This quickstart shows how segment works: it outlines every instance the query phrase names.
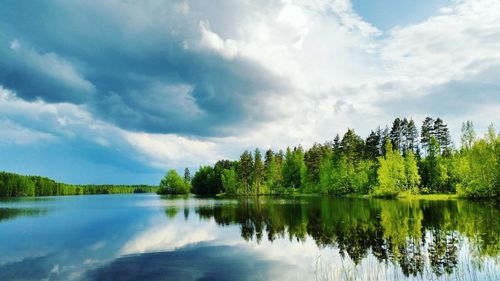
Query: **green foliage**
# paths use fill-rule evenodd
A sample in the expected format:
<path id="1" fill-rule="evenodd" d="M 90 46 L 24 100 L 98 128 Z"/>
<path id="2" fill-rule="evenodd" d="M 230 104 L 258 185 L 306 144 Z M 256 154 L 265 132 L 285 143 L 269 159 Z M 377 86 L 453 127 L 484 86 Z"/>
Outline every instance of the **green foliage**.
<path id="1" fill-rule="evenodd" d="M 191 182 L 192 188 L 192 192 L 196 194 L 216 194 L 218 193 L 215 176 L 214 169 L 210 166 L 203 166 L 197 171 L 193 177 Z"/>
<path id="2" fill-rule="evenodd" d="M 190 186 L 189 182 L 183 179 L 175 170 L 171 169 L 172 170 L 169 170 L 165 176 L 161 181 L 159 187 L 158 194 L 188 194 L 190 191 Z"/>
<path id="3" fill-rule="evenodd" d="M 418 169 L 417 162 L 413 153 L 413 152 L 409 151 L 405 158 L 405 166 L 406 184 L 405 188 L 407 191 L 411 191 L 413 193 L 418 193 L 419 186 L 421 181 L 421 178 Z"/>
<path id="4" fill-rule="evenodd" d="M 293 152 L 289 147 L 287 149 L 282 170 L 284 186 L 286 188 L 298 189 L 302 188 L 305 182 L 306 169 L 304 161 L 304 153 L 302 147 L 293 148 Z"/>
<path id="5" fill-rule="evenodd" d="M 400 192 L 404 190 L 407 185 L 407 178 L 405 164 L 405 160 L 398 151 L 394 150 L 391 142 L 387 141 L 386 146 L 386 153 L 385 157 L 379 157 L 379 163 L 380 167 L 378 171 L 378 179 L 379 183 L 374 190 L 374 194 L 378 196 L 396 196 Z"/>
<path id="6" fill-rule="evenodd" d="M 252 153 L 248 151 L 243 152 L 238 161 L 233 162 L 226 160 L 218 161 L 213 167 L 202 167 L 193 178 L 193 192 L 200 194 L 273 194 L 314 193 L 337 195 L 358 194 L 373 194 L 377 196 L 389 196 L 437 193 L 456 194 L 458 189 L 461 196 L 484 197 L 500 195 L 500 142 L 492 126 L 483 140 L 476 140 L 471 121 L 464 123 L 462 140 L 463 146 L 460 151 L 453 151 L 447 126 L 442 119 L 427 117 L 423 122 L 421 134 L 421 144 L 419 144 L 418 133 L 414 120 L 405 118 L 395 118 L 391 130 L 387 127 L 383 130 L 379 127 L 370 133 L 365 142 L 353 129 L 348 129 L 342 138 L 337 134 L 332 142 L 323 144 L 314 143 L 307 151 L 301 147 L 287 148 L 286 153 L 267 150 L 263 160 L 259 149 Z"/>
<path id="7" fill-rule="evenodd" d="M 191 180 L 190 170 L 187 168 L 185 168 L 184 173 L 184 179 L 186 182 L 190 182 Z"/>
<path id="8" fill-rule="evenodd" d="M 156 192 L 158 188 L 156 186 L 140 185 L 74 185 L 59 183 L 49 178 L 37 176 L 25 176 L 12 173 L 0 172 L 0 197 L 38 196 L 78 195 L 85 194 L 101 194 L 124 193 L 133 193 Z"/>
<path id="9" fill-rule="evenodd" d="M 276 194 L 282 188 L 283 184 L 282 168 L 283 158 L 282 153 L 278 153 L 276 156 L 271 150 L 266 151 L 265 164 L 265 173 L 266 183 L 269 189 L 270 194 Z"/>
<path id="10" fill-rule="evenodd" d="M 490 197 L 499 196 L 500 161 L 499 150 L 500 137 L 495 136 L 494 130 L 491 129 L 485 139 L 476 140 L 470 149 L 464 148 L 462 151 L 459 168 L 463 176 L 462 180 L 457 184 L 457 191 L 461 196 L 474 197 Z"/>
<path id="11" fill-rule="evenodd" d="M 243 187 L 243 192 L 248 195 L 251 191 L 252 171 L 254 165 L 253 163 L 253 159 L 252 154 L 248 151 L 244 151 L 244 152 L 240 157 L 240 159 L 238 167 L 238 175 Z"/>
<path id="12" fill-rule="evenodd" d="M 240 193 L 241 185 L 238 179 L 238 176 L 234 167 L 232 167 L 232 168 L 224 170 L 221 177 L 224 189 L 226 194 L 233 195 L 239 194 Z"/>
<path id="13" fill-rule="evenodd" d="M 267 193 L 266 190 L 267 191 L 264 185 L 265 175 L 265 169 L 264 164 L 262 161 L 262 157 L 259 149 L 256 149 L 254 155 L 254 164 L 252 174 L 252 193 L 260 194 Z"/>
<path id="14" fill-rule="evenodd" d="M 332 149 L 331 145 L 322 145 L 315 143 L 310 149 L 305 152 L 304 157 L 304 163 L 306 167 L 307 171 L 306 176 L 308 186 L 309 185 L 315 185 L 319 183 L 320 179 L 320 168 L 322 159 L 326 157 L 331 157 Z"/>

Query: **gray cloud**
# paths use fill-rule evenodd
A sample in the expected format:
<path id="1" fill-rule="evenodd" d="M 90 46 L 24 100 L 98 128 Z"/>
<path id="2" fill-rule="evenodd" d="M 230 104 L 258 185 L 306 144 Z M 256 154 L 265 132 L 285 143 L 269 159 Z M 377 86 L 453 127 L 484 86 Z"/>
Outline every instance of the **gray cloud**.
<path id="1" fill-rule="evenodd" d="M 500 75 L 500 66 L 494 65 L 484 69 L 476 74 L 459 80 L 451 80 L 445 83 L 439 84 L 425 90 L 426 95 L 415 96 L 409 95 L 403 95 L 399 98 L 383 102 L 380 106 L 390 112 L 400 112 L 407 115 L 431 113 L 444 116 L 453 116 L 458 117 L 468 113 L 472 113 L 476 112 L 485 106 L 492 105 L 500 103 L 500 86 L 497 80 Z M 388 90 L 387 85 L 382 85 L 381 91 Z M 391 91 L 405 90 L 400 88 L 391 89 Z"/>
<path id="2" fill-rule="evenodd" d="M 0 38 L 0 84 L 15 91 L 18 96 L 27 100 L 40 99 L 50 102 L 69 102 L 83 105 L 90 112 L 99 118 L 126 129 L 146 132 L 177 133 L 196 135 L 213 135 L 218 128 L 263 117 L 245 105 L 248 99 L 287 87 L 261 65 L 243 58 L 228 59 L 215 52 L 194 47 L 200 36 L 199 23 L 205 19 L 198 10 L 191 11 L 182 1 L 158 2 L 154 1 L 134 2 L 105 1 L 98 5 L 82 1 L 57 1 L 39 2 L 28 5 L 15 1 L 8 1 L 0 11 L 0 25 L 5 32 Z M 223 26 L 220 20 L 213 16 L 214 25 Z"/>

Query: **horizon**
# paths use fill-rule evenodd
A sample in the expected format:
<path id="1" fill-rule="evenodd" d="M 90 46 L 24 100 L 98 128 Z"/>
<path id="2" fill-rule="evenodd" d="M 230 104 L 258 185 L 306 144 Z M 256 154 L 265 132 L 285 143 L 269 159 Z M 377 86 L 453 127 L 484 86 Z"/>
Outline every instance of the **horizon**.
<path id="1" fill-rule="evenodd" d="M 170 168 L 181 172 L 186 166 L 193 172 L 200 166 L 214 163 L 220 159 L 237 159 L 243 150 L 277 150 L 302 145 L 307 149 L 314 143 L 324 143 L 351 128 L 364 138 L 376 127 L 390 126 L 394 118 L 413 118 L 419 130 L 425 117 L 442 118 L 449 127 L 453 142 L 459 147 L 461 123 L 469 120 L 473 122 L 478 136 L 484 135 L 490 122 L 498 126 L 500 122 L 500 16 L 500 0 L 385 1 L 353 0 L 320 1 L 222 1 L 208 5 L 205 1 L 114 1 L 92 2 L 55 0 L 26 4 L 16 1 L 4 2 L 0 14 L 0 171 L 43 176 L 69 184 L 157 184 Z"/>

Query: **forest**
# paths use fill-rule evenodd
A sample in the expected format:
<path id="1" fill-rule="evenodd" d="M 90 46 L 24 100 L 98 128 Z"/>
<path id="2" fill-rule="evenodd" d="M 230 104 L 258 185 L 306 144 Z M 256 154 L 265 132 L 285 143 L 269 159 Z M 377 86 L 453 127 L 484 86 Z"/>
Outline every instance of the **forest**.
<path id="1" fill-rule="evenodd" d="M 412 119 L 396 118 L 390 127 L 374 129 L 365 140 L 352 129 L 348 129 L 341 138 L 338 133 L 333 140 L 322 144 L 316 143 L 306 150 L 301 146 L 278 151 L 266 150 L 263 155 L 260 150 L 244 151 L 237 161 L 221 160 L 210 166 L 202 166 L 191 178 L 186 168 L 182 187 L 171 189 L 181 191 L 176 193 L 188 193 L 185 183 L 191 181 L 191 193 L 201 194 L 254 195 L 265 194 L 274 195 L 299 193 L 326 194 L 341 196 L 352 194 L 368 194 L 381 197 L 392 197 L 415 194 L 456 194 L 462 197 L 473 197 L 477 198 L 496 197 L 500 196 L 500 137 L 491 124 L 485 136 L 477 138 L 472 121 L 463 122 L 461 132 L 460 145 L 457 149 L 452 142 L 447 124 L 440 118 L 426 117 L 419 130 Z M 182 178 L 175 172 L 178 183 Z M 164 185 L 169 186 L 167 181 L 163 181 Z"/>
<path id="2" fill-rule="evenodd" d="M 156 192 L 158 188 L 157 186 L 140 185 L 76 185 L 60 183 L 48 178 L 39 176 L 27 176 L 4 172 L 0 172 L 0 197 L 40 196 L 76 195 L 104 194 L 127 193 L 135 193 Z"/>

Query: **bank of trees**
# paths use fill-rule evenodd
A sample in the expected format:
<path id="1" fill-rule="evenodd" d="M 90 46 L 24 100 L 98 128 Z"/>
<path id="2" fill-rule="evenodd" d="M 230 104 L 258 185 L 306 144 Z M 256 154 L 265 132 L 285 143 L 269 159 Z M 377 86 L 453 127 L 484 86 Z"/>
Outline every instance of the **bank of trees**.
<path id="1" fill-rule="evenodd" d="M 27 176 L 4 172 L 0 172 L 0 197 L 40 196 L 76 195 L 93 194 L 135 193 L 154 192 L 158 189 L 156 186 L 140 185 L 75 185 L 60 183 L 46 177 L 34 176 Z"/>
<path id="2" fill-rule="evenodd" d="M 277 151 L 268 150 L 263 153 L 258 149 L 251 151 L 244 151 L 237 161 L 221 160 L 214 165 L 201 167 L 192 179 L 192 192 L 199 194 L 283 194 L 295 192 L 341 195 L 352 194 L 372 194 L 380 196 L 395 196 L 401 193 L 440 193 L 455 194 L 471 197 L 492 197 L 500 195 L 500 138 L 491 125 L 487 136 L 477 139 L 471 121 L 463 123 L 460 149 L 454 148 L 447 125 L 442 119 L 428 117 L 421 123 L 420 132 L 412 119 L 396 118 L 390 127 L 374 129 L 365 140 L 350 128 L 342 137 L 338 135 L 330 142 L 322 144 L 317 143 L 307 150 L 300 146 Z"/>

